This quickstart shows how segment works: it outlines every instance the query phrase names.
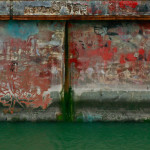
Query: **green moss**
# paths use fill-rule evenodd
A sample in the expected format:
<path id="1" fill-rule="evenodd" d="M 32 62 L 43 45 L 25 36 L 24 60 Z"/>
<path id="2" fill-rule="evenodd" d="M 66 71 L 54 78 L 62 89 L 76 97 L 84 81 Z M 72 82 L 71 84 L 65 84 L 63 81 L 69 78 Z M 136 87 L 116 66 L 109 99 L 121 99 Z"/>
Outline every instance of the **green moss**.
<path id="1" fill-rule="evenodd" d="M 63 114 L 59 114 L 58 116 L 57 114 L 57 121 L 63 121 Z"/>
<path id="2" fill-rule="evenodd" d="M 67 113 L 68 117 L 67 115 L 67 120 L 72 121 L 74 120 L 74 107 L 73 94 L 72 88 L 69 88 L 69 92 L 67 94 L 66 92 L 65 102 L 66 100 L 65 104 L 66 102 Z"/>
<path id="3" fill-rule="evenodd" d="M 57 116 L 57 120 L 60 121 L 73 121 L 74 119 L 74 107 L 72 92 L 71 87 L 68 92 L 61 92 L 61 110 L 62 114 Z"/>
<path id="4" fill-rule="evenodd" d="M 150 118 L 148 119 L 146 119 L 141 122 L 146 122 L 150 123 Z"/>
<path id="5" fill-rule="evenodd" d="M 83 122 L 83 114 L 81 113 L 79 113 L 76 118 L 76 121 L 79 122 Z"/>
<path id="6" fill-rule="evenodd" d="M 72 90 L 70 86 L 70 71 L 69 56 L 69 46 L 68 31 L 68 21 L 66 21 L 65 30 L 65 42 L 64 40 L 65 48 L 65 78 L 64 89 L 62 93 L 63 93 L 62 96 L 61 105 L 63 117 L 62 117 L 64 121 L 73 121 L 74 119 L 74 107 L 73 98 L 72 94 L 73 94 Z"/>

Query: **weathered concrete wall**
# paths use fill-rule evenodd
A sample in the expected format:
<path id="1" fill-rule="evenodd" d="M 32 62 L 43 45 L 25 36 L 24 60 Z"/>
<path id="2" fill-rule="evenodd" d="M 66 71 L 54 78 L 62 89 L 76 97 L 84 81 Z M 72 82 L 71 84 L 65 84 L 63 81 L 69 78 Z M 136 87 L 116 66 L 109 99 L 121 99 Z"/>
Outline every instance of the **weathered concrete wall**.
<path id="1" fill-rule="evenodd" d="M 71 68 L 70 72 L 71 74 L 71 78 L 70 83 L 73 90 L 73 99 L 75 103 L 75 107 L 76 119 L 82 119 L 87 121 L 100 120 L 132 120 L 149 119 L 150 117 L 149 111 L 150 105 L 150 90 L 149 86 L 150 80 L 150 73 L 149 69 L 150 61 L 150 22 L 136 22 L 126 21 L 116 22 L 118 21 L 82 22 L 80 21 L 79 23 L 75 22 L 69 23 L 69 42 L 70 58 Z"/>
<path id="2" fill-rule="evenodd" d="M 67 1 L 61 0 L 59 1 L 19 1 L 13 2 L 13 7 L 14 15 L 149 15 L 150 13 L 150 3 L 147 1 L 138 1 L 140 0 L 134 1 L 122 1 L 118 0 L 104 1 L 91 1 L 87 0 L 83 1 Z"/>
<path id="3" fill-rule="evenodd" d="M 13 15 L 102 15 L 106 16 L 111 15 L 135 16 L 142 15 L 150 15 L 150 4 L 149 0 L 135 0 L 131 1 L 123 0 L 100 0 L 102 1 L 96 0 L 82 0 L 78 1 L 74 0 L 67 1 L 69 0 L 61 0 L 57 1 L 53 0 L 16 0 L 8 1 L 4 0 L 0 2 L 0 9 L 1 7 L 0 15 L 8 15 L 10 9 L 10 14 Z"/>
<path id="4" fill-rule="evenodd" d="M 63 61 L 64 53 L 63 55 L 64 33 L 64 22 L 42 21 L 1 21 L 0 24 L 0 120 L 9 120 L 13 119 L 28 120 L 56 120 L 61 112 L 60 107 L 61 95 L 60 95 L 62 88 L 63 82 L 63 77 L 64 67 Z"/>
<path id="5" fill-rule="evenodd" d="M 92 21 L 69 22 L 68 27 L 68 37 L 66 40 L 65 22 L 59 21 L 1 21 L 0 24 L 0 108 L 0 120 L 27 120 L 31 121 L 40 120 L 49 120 L 53 121 L 65 119 L 66 113 L 72 120 L 79 121 L 127 121 L 132 120 L 137 121 L 150 119 L 150 90 L 149 86 L 150 80 L 150 73 L 149 69 L 150 61 L 150 22 L 136 21 Z M 65 78 L 67 71 L 71 74 L 68 77 L 70 81 L 69 86 Z M 69 62 L 64 64 L 67 54 L 69 49 Z M 63 42 L 68 39 L 68 44 Z M 67 86 L 68 90 L 64 91 Z M 68 70 L 64 70 L 67 66 Z M 64 93 L 69 90 L 69 93 Z M 64 47 L 66 48 L 64 52 Z"/>
<path id="6" fill-rule="evenodd" d="M 0 1 L 0 15 L 10 15 L 10 1 L 4 0 L 6 1 Z"/>

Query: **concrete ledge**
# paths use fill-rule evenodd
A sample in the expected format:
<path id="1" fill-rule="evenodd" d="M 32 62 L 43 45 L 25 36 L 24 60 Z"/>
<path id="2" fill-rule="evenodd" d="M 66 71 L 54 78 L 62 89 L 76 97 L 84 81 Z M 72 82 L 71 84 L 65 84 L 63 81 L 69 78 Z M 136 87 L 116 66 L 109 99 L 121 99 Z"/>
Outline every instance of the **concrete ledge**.
<path id="1" fill-rule="evenodd" d="M 80 94 L 82 95 L 78 95 L 77 92 L 74 96 L 74 99 L 76 102 L 81 101 L 85 102 L 86 101 L 91 101 L 92 103 L 95 102 L 111 102 L 109 101 L 114 102 L 150 102 L 150 91 L 100 91 L 94 92 L 90 91 L 88 92 L 84 92 Z"/>
<path id="2" fill-rule="evenodd" d="M 129 122 L 131 121 L 136 122 L 134 121 L 141 122 L 145 122 L 150 120 L 150 113 L 149 111 L 145 112 L 144 113 L 141 109 L 141 111 L 118 111 L 102 110 L 94 110 L 90 112 L 87 110 L 80 110 L 80 112 L 76 114 L 76 121 L 91 122 L 101 121 L 106 122 Z"/>
<path id="3" fill-rule="evenodd" d="M 75 110 L 76 114 L 75 115 L 76 121 L 104 121 L 145 121 L 150 119 L 150 93 L 149 91 L 145 92 L 133 91 L 125 92 L 127 91 L 103 91 L 101 92 L 89 92 L 83 93 L 79 96 L 74 96 L 75 106 Z"/>
<path id="4" fill-rule="evenodd" d="M 41 109 L 35 110 L 30 109 L 26 110 L 19 109 L 15 109 L 16 112 L 15 112 L 12 114 L 8 112 L 6 113 L 5 109 L 1 109 L 0 114 L 0 121 L 55 121 L 60 120 L 57 118 L 61 115 L 60 110 L 60 105 L 57 104 L 57 106 L 51 106 L 45 111 Z M 18 111 L 20 112 L 17 112 Z"/>

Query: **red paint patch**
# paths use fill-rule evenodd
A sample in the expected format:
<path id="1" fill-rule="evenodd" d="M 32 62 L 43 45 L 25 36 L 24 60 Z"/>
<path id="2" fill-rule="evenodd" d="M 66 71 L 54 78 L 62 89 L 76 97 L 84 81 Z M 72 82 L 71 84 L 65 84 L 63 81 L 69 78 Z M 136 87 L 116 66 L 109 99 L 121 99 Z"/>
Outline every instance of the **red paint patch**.
<path id="1" fill-rule="evenodd" d="M 125 56 L 122 54 L 120 58 L 120 63 L 123 64 L 127 61 L 125 61 Z"/>
<path id="2" fill-rule="evenodd" d="M 133 8 L 133 9 L 137 7 L 138 3 L 139 2 L 129 1 L 121 1 L 119 2 L 119 6 L 121 9 L 125 9 L 126 7 L 127 6 Z"/>
<path id="3" fill-rule="evenodd" d="M 144 49 L 140 49 L 139 52 L 140 55 L 144 55 L 145 54 L 145 50 Z"/>
<path id="4" fill-rule="evenodd" d="M 109 1 L 109 9 L 110 13 L 117 11 L 116 10 L 116 1 Z"/>
<path id="5" fill-rule="evenodd" d="M 117 47 L 114 47 L 113 50 L 114 53 L 117 53 Z"/>
<path id="6" fill-rule="evenodd" d="M 134 53 L 129 53 L 126 55 L 126 59 L 129 61 L 136 61 L 137 59 L 134 55 Z"/>

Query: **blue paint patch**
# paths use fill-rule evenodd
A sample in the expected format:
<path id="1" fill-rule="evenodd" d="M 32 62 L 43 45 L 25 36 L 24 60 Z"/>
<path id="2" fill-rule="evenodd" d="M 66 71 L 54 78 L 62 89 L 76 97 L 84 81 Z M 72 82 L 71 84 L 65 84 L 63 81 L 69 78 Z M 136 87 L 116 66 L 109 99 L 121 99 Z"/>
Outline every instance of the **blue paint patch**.
<path id="1" fill-rule="evenodd" d="M 9 21 L 9 22 L 5 29 L 6 29 L 6 31 L 9 35 L 10 36 L 14 38 L 18 38 L 23 40 L 27 40 L 29 36 L 31 36 L 37 34 L 39 32 L 38 27 L 37 25 L 38 21 Z"/>
<path id="2" fill-rule="evenodd" d="M 39 57 L 40 55 L 38 48 L 37 50 L 36 48 L 36 52 Z"/>
<path id="3" fill-rule="evenodd" d="M 80 121 L 81 120 L 85 122 L 91 122 L 98 121 L 102 120 L 102 116 L 98 114 L 86 114 L 88 113 L 84 114 L 83 113 L 77 116 L 77 121 Z"/>

